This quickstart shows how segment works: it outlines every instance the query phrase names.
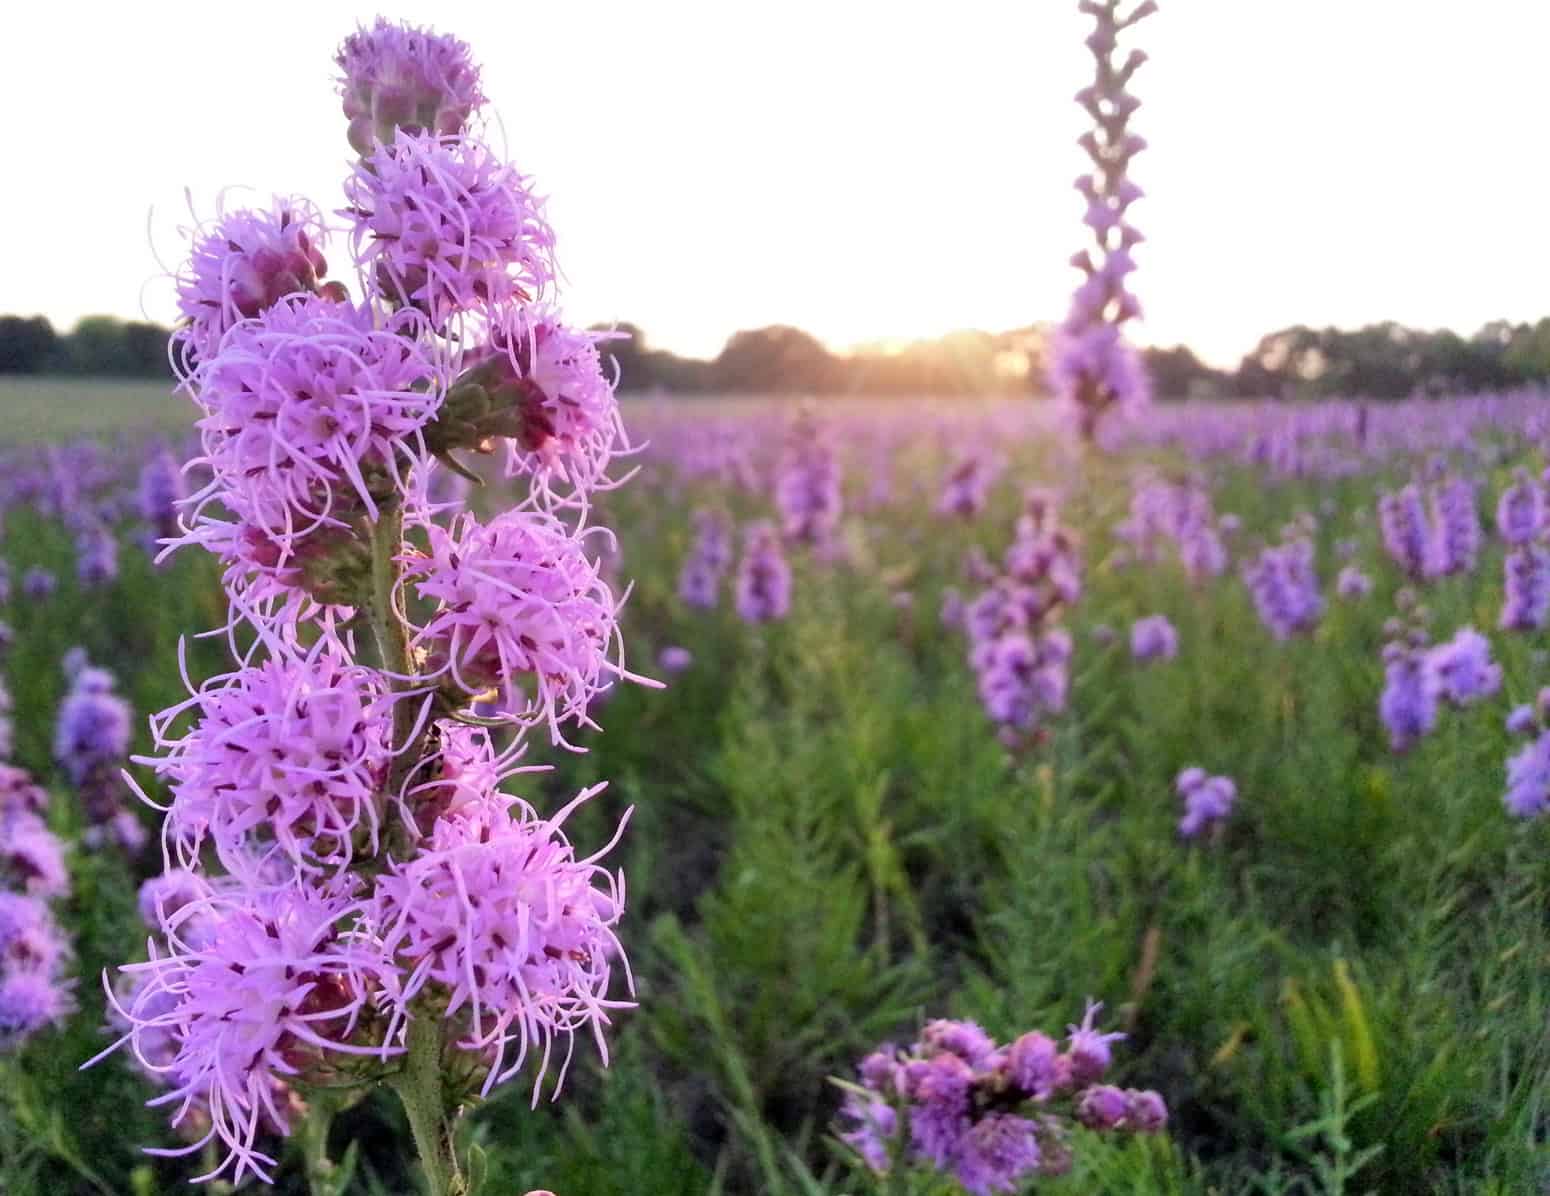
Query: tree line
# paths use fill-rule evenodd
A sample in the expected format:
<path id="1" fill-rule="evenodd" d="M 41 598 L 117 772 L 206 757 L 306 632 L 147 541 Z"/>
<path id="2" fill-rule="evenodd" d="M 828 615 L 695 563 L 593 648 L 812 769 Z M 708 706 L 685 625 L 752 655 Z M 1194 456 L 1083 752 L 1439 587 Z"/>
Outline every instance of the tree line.
<path id="1" fill-rule="evenodd" d="M 0 316 L 0 374 L 55 374 L 131 378 L 161 379 L 173 377 L 167 354 L 169 329 L 150 322 L 124 321 L 112 316 L 89 316 L 81 319 L 70 332 L 59 334 L 46 317 Z"/>
<path id="2" fill-rule="evenodd" d="M 863 346 L 838 354 L 798 328 L 780 325 L 734 333 L 714 359 L 692 358 L 651 347 L 640 327 L 620 323 L 603 349 L 617 361 L 622 391 L 688 394 L 1003 395 L 1042 393 L 1051 328 L 1041 324 L 999 333 L 968 331 L 897 344 Z M 1353 330 L 1297 326 L 1266 334 L 1232 371 L 1206 366 L 1187 346 L 1142 349 L 1156 395 L 1163 399 L 1244 397 L 1297 399 L 1346 396 L 1380 400 L 1500 389 L 1550 379 L 1550 317 L 1533 324 L 1492 321 L 1467 338 L 1450 331 L 1415 330 L 1389 321 Z M 90 315 L 62 334 L 44 317 L 0 316 L 0 374 L 50 374 L 157 379 L 171 377 L 167 354 L 168 329 L 157 324 Z"/>

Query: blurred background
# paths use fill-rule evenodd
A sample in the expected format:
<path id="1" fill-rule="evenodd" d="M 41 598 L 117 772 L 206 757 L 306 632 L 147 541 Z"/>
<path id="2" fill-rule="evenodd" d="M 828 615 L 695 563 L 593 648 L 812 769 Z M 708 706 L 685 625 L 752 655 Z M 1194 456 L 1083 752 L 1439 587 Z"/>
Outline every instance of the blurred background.
<path id="1" fill-rule="evenodd" d="M 1070 99 L 1091 73 L 1074 4 L 969 1 L 947 19 L 931 5 L 795 2 L 781 5 L 587 3 L 510 11 L 477 4 L 404 4 L 393 15 L 454 29 L 485 52 L 487 89 L 502 125 L 491 134 L 550 196 L 572 321 L 621 327 L 633 340 L 614 344 L 626 393 L 1023 394 L 1042 390 L 1045 334 L 1065 311 L 1082 202 L 1070 185 L 1086 161 L 1074 143 L 1087 118 Z M 1550 160 L 1534 149 L 1531 117 L 1543 104 L 1539 50 L 1550 38 L 1550 8 L 1511 0 L 1429 6 L 1386 0 L 1190 0 L 1146 27 L 1143 105 L 1132 124 L 1154 147 L 1138 163 L 1142 322 L 1134 328 L 1161 396 L 1395 396 L 1507 385 L 1550 375 L 1550 326 L 1542 281 L 1550 267 L 1550 230 L 1532 214 L 1550 185 Z M 332 210 L 349 153 L 338 133 L 331 55 L 339 33 L 373 10 L 327 1 L 264 8 L 164 3 L 150 13 L 33 5 L 14 15 L 6 87 L 16 109 L 47 112 L 49 135 L 29 140 L 26 164 L 0 196 L 0 219 L 12 230 L 0 292 L 0 373 L 158 378 L 164 374 L 162 343 L 174 311 L 167 272 L 183 255 L 182 229 L 227 204 L 298 192 Z"/>

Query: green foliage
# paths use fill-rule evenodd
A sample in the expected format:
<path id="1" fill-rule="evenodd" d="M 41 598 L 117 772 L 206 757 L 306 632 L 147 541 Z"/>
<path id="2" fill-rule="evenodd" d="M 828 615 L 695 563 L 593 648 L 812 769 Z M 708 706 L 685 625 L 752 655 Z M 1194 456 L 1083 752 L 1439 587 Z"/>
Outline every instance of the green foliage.
<path id="1" fill-rule="evenodd" d="M 786 624 L 748 629 L 726 611 L 693 616 L 673 596 L 689 507 L 714 500 L 743 517 L 758 507 L 748 496 L 632 487 L 603 498 L 637 584 L 626 612 L 632 665 L 645 671 L 661 646 L 686 644 L 696 661 L 665 693 L 623 686 L 601 710 L 588 755 L 553 754 L 554 772 L 522 778 L 525 795 L 547 810 L 598 778 L 612 785 L 569 826 L 580 846 L 602 843 L 627 807 L 635 809 L 617 854 L 630 882 L 623 929 L 640 1008 L 616 1015 L 607 1070 L 580 1041 L 560 1100 L 535 1106 L 520 1082 L 469 1113 L 463 1134 L 479 1151 L 487 1195 L 547 1187 L 563 1196 L 865 1196 L 872 1181 L 847 1169 L 830 1136 L 840 1078 L 878 1041 L 908 1041 L 926 1016 L 972 1016 L 998 1036 L 1074 1022 L 1090 996 L 1129 1037 L 1116 1053 L 1117 1082 L 1162 1089 L 1174 1113 L 1168 1137 L 1127 1142 L 1079 1135 L 1076 1173 L 1038 1191 L 1163 1196 L 1504 1195 L 1543 1190 L 1550 1178 L 1545 1077 L 1550 1070 L 1550 825 L 1514 825 L 1501 811 L 1504 711 L 1543 684 L 1542 640 L 1492 633 L 1507 681 L 1499 698 L 1443 716 L 1439 729 L 1402 758 L 1388 752 L 1376 719 L 1382 625 L 1400 582 L 1380 560 L 1372 504 L 1383 477 L 1273 484 L 1236 468 L 1216 478 L 1217 508 L 1241 516 L 1240 555 L 1300 510 L 1328 509 L 1318 536 L 1322 575 L 1333 578 L 1336 540 L 1354 538 L 1379 592 L 1332 608 L 1314 636 L 1278 645 L 1264 632 L 1235 577 L 1193 587 L 1174 561 L 1119 568 L 1108 528 L 1128 497 L 1123 466 L 1093 461 L 1066 508 L 1085 539 L 1088 592 L 1071 618 L 1078 651 L 1070 713 L 1039 750 L 1011 759 L 982 720 L 960 640 L 939 630 L 937 607 L 969 544 L 1000 550 L 1017 500 L 1009 484 L 975 524 L 941 523 L 918 497 L 848 524 L 859 564 L 846 568 L 797 557 L 796 611 Z M 0 1191 L 22 1195 L 176 1191 L 199 1161 L 148 1159 L 137 1148 L 174 1143 L 142 1080 L 119 1056 L 83 1074 L 75 1066 L 107 1044 L 98 972 L 137 950 L 134 886 L 156 858 L 127 862 L 77 852 L 68 920 L 79 951 L 78 1015 L 7 1062 L 0 1080 Z M 211 563 L 185 555 L 160 572 L 127 543 L 120 582 L 96 594 L 76 588 L 69 536 L 23 511 L 9 512 L 3 550 L 14 575 L 41 563 L 63 583 L 48 605 L 13 601 L 1 614 L 17 632 L 4 676 L 18 703 L 17 758 L 56 788 L 52 821 L 69 837 L 80 825 L 48 757 L 64 650 L 81 642 L 145 713 L 178 700 L 177 638 L 220 619 Z M 414 1191 L 406 1124 L 391 1096 L 380 1093 L 333 1120 L 340 1196 Z M 1217 840 L 1181 844 L 1173 775 L 1191 763 L 1237 778 L 1241 803 Z M 1477 573 L 1427 587 L 1434 629 L 1494 626 L 1502 559 L 1490 548 Z M 1160 611 L 1181 631 L 1180 659 L 1143 668 L 1091 633 Z M 941 456 L 918 443 L 898 463 L 899 479 L 940 477 Z M 190 641 L 189 670 L 197 679 L 222 666 L 219 643 Z M 306 1190 L 299 1150 L 279 1170 L 280 1192 Z M 912 1196 L 941 1196 L 951 1185 L 921 1177 Z M 1013 476 L 1049 476 L 1034 450 Z"/>

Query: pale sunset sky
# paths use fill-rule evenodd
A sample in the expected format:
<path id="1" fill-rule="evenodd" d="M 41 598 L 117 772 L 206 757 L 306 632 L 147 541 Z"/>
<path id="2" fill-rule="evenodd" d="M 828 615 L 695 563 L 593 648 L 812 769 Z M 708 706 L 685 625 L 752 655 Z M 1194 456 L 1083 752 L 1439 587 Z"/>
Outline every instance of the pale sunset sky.
<path id="1" fill-rule="evenodd" d="M 838 0 L 497 3 L 444 0 L 393 4 L 379 11 L 455 33 L 473 45 L 509 156 L 547 193 L 573 321 L 633 320 L 655 346 L 710 356 L 735 329 L 789 322 L 834 346 L 1059 319 L 1077 277 L 1066 261 L 1085 241 L 1074 180 L 1086 161 L 1074 144 L 1087 119 L 1070 98 L 1092 73 L 1074 0 Z M 1545 153 L 1550 3 L 1541 0 L 1167 0 L 1130 37 L 1151 56 L 1132 86 L 1143 103 L 1131 126 L 1151 143 L 1131 172 L 1148 195 L 1131 214 L 1146 236 L 1132 284 L 1147 309 L 1136 340 L 1190 345 L 1209 361 L 1230 366 L 1262 333 L 1293 323 L 1352 325 L 1383 319 L 1469 332 L 1493 317 L 1530 321 L 1550 313 L 1550 153 Z M 332 211 L 350 155 L 333 83 L 336 42 L 379 9 L 325 0 L 245 5 L 204 3 L 18 4 L 8 14 L 0 82 L 13 150 L 0 192 L 0 225 L 10 231 L 0 269 L 0 312 L 45 314 L 62 328 L 88 312 L 171 321 L 171 291 L 151 248 L 171 267 L 181 259 L 186 187 L 203 216 L 226 186 L 305 195 Z M 343 240 L 329 254 L 335 277 L 349 275 Z"/>

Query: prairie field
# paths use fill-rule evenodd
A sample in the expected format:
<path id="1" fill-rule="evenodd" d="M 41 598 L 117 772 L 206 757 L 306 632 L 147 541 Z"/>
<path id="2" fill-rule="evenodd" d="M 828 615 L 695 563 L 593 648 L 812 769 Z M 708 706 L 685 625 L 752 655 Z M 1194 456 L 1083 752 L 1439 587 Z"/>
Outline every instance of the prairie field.
<path id="1" fill-rule="evenodd" d="M 124 433 L 139 439 L 150 433 L 177 434 L 187 429 L 188 409 L 169 394 L 167 386 L 153 382 L 52 377 L 26 378 L 13 376 L 0 379 L 0 446 L 37 446 L 76 436 L 110 437 Z"/>
<path id="2" fill-rule="evenodd" d="M 1515 816 L 1504 806 L 1507 760 L 1537 742 L 1505 721 L 1550 681 L 1544 631 L 1501 629 L 1505 545 L 1491 516 L 1519 466 L 1535 487 L 1544 467 L 1544 398 L 1535 395 L 1380 405 L 1158 405 L 1106 452 L 1074 450 L 1034 402 L 824 401 L 799 417 L 840 469 L 840 517 L 822 545 L 788 544 L 790 613 L 759 623 L 738 617 L 729 573 L 705 610 L 679 596 L 700 510 L 734 524 L 772 517 L 775 480 L 799 419 L 796 403 L 644 400 L 623 403 L 639 475 L 595 497 L 590 522 L 612 529 L 628 667 L 665 685 L 614 684 L 569 752 L 535 741 L 511 789 L 548 814 L 587 785 L 609 783 L 565 824 L 573 843 L 601 846 L 633 811 L 606 863 L 628 881 L 617 936 L 633 977 L 633 1007 L 611 1012 L 606 1068 L 590 1035 L 578 1036 L 558 1100 L 549 1101 L 563 1040 L 536 1106 L 531 1078 L 504 1086 L 461 1123 L 485 1154 L 490 1194 L 545 1188 L 563 1196 L 854 1195 L 875 1190 L 835 1131 L 844 1081 L 880 1042 L 908 1043 L 932 1017 L 971 1019 L 1001 1043 L 1037 1027 L 1059 1037 L 1096 1000 L 1115 1042 L 1112 1083 L 1160 1092 L 1171 1114 L 1164 1133 L 1111 1138 L 1077 1129 L 1074 1171 L 1033 1185 L 1038 1192 L 1168 1194 L 1531 1193 L 1550 1184 L 1545 1077 L 1550 1061 L 1550 856 L 1545 818 Z M 174 1192 L 201 1159 L 145 1156 L 141 1147 L 175 1145 L 152 1086 L 122 1050 L 84 1073 L 77 1066 L 112 1042 L 100 974 L 145 951 L 135 890 L 162 866 L 156 810 L 125 797 L 151 838 L 139 852 L 87 845 L 85 815 L 53 751 L 67 652 L 80 646 L 134 710 L 134 754 L 153 750 L 147 717 L 185 697 L 179 654 L 193 683 L 231 668 L 224 639 L 192 637 L 226 622 L 215 559 L 191 547 L 154 566 L 137 497 L 141 468 L 162 440 L 187 454 L 188 408 L 152 387 L 50 382 L 0 389 L 8 643 L 0 673 L 12 699 L 13 761 L 48 787 L 47 822 L 67 845 L 70 891 L 57 914 L 73 945 L 74 1012 L 0 1062 L 0 1192 L 22 1194 Z M 953 594 L 971 604 L 1013 541 L 1032 486 L 1077 548 L 1081 586 L 1058 616 L 1071 641 L 1069 692 L 1013 743 L 985 712 Z M 1442 644 L 1471 626 L 1488 639 L 1495 683 L 1441 702 L 1433 724 L 1396 752 L 1379 706 L 1397 613 L 1415 643 Z M 1464 479 L 1483 531 L 1474 557 L 1441 575 L 1410 576 L 1386 549 L 1378 499 L 1413 482 L 1421 496 Z M 333 1151 L 353 1168 L 340 1195 L 415 1191 L 403 1112 L 379 1091 L 334 1120 Z M 1308 543 L 1317 607 L 1281 639 L 1262 620 L 1244 570 L 1282 540 Z M 1204 834 L 1183 837 L 1177 775 L 1191 766 L 1234 780 L 1237 803 Z M 119 540 L 115 575 L 82 582 L 71 515 L 87 506 Z M 942 513 L 943 485 L 968 461 L 987 471 L 982 510 Z M 1219 536 L 1223 559 L 1186 569 L 1179 550 L 1184 508 Z M 1175 629 L 1177 653 L 1137 660 L 1131 627 L 1159 614 Z M 309 1191 L 300 1146 L 280 1143 L 277 1192 Z M 889 1194 L 957 1192 L 947 1179 L 898 1173 Z M 131 765 L 147 796 L 167 800 L 153 768 Z M 476 511 L 499 508 L 498 481 L 468 499 Z M 1347 567 L 1371 581 L 1364 594 L 1335 582 Z M 58 582 L 46 597 L 24 580 L 40 568 Z"/>

